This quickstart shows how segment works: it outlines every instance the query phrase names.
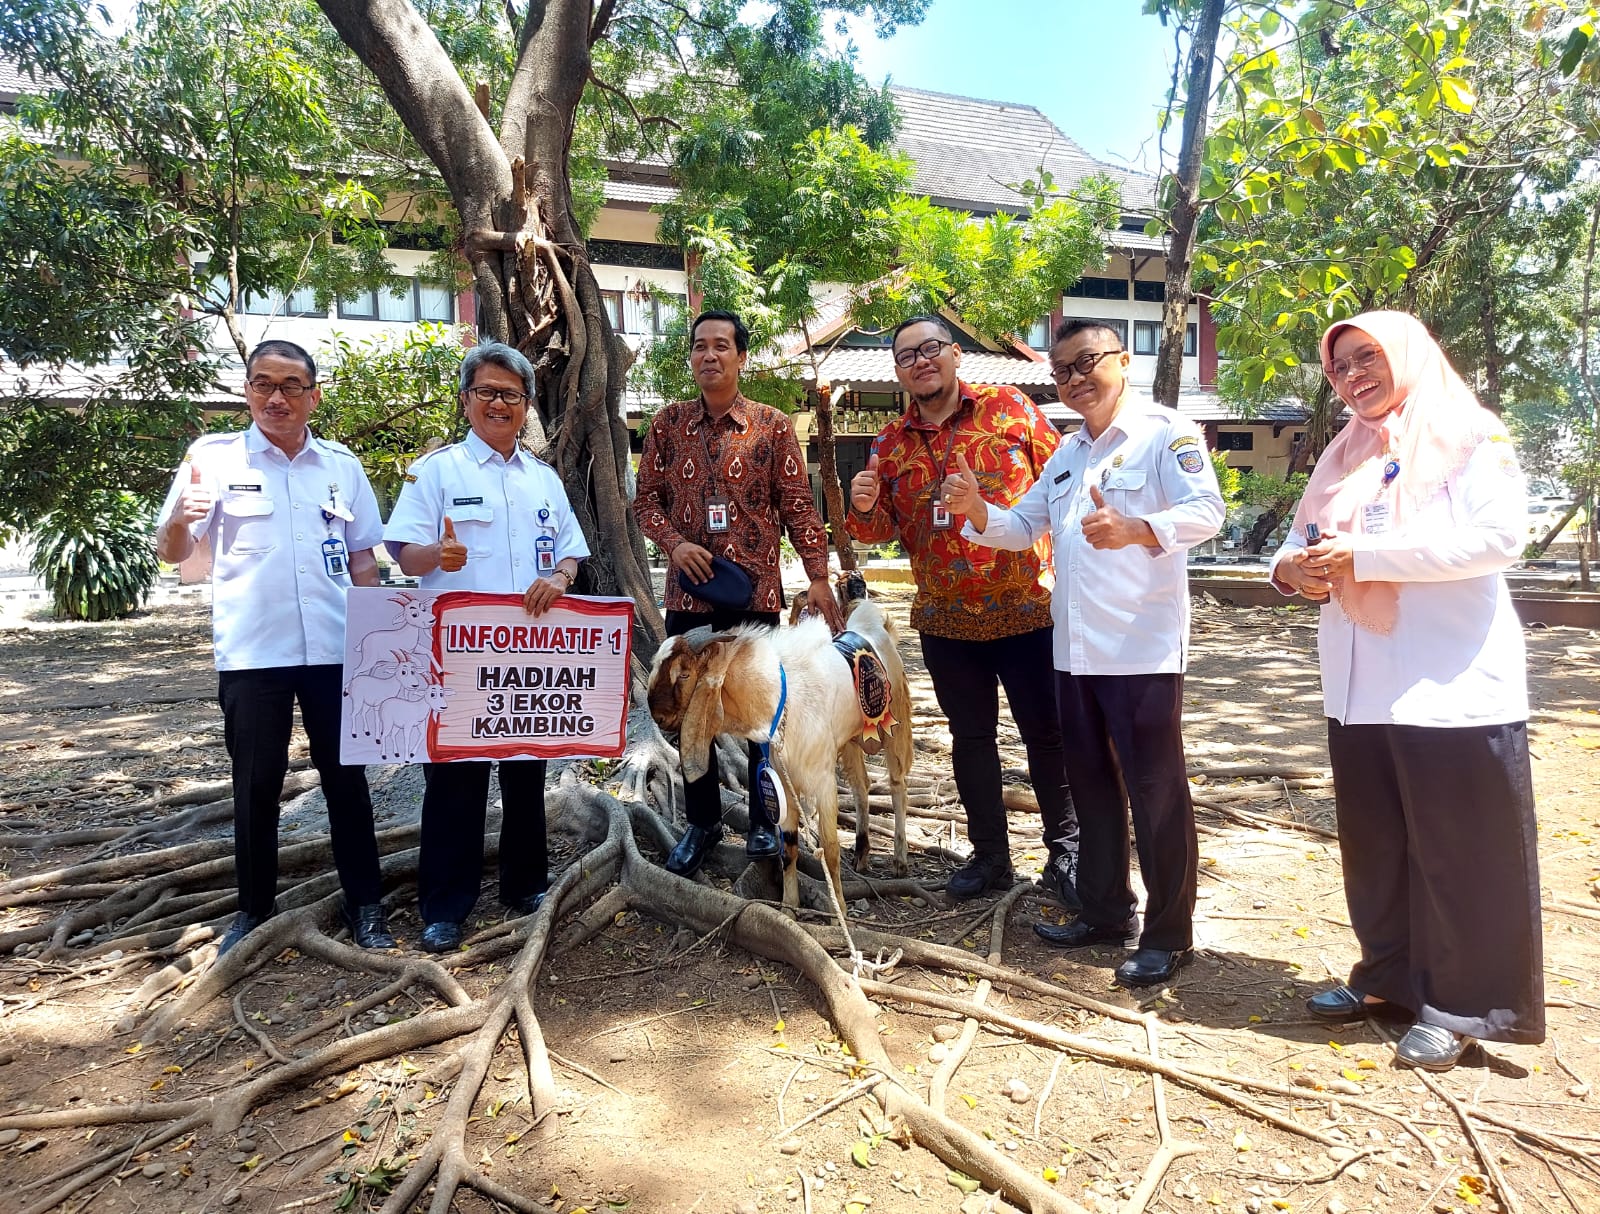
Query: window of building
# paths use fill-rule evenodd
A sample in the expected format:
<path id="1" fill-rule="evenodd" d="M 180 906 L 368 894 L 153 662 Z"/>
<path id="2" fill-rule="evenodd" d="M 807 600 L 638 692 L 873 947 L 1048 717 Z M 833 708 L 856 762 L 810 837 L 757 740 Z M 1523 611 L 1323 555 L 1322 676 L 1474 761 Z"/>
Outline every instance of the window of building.
<path id="1" fill-rule="evenodd" d="M 1048 349 L 1050 344 L 1050 317 L 1045 317 L 1035 322 L 1028 332 L 1026 340 L 1029 347 L 1034 350 L 1043 351 Z"/>
<path id="2" fill-rule="evenodd" d="M 671 319 L 686 307 L 686 297 L 664 293 L 654 294 L 631 291 L 621 296 L 623 324 L 622 331 L 631 334 L 659 335 L 663 333 Z"/>
<path id="3" fill-rule="evenodd" d="M 1064 293 L 1067 297 L 1105 299 L 1117 299 L 1126 300 L 1128 296 L 1128 282 L 1123 279 L 1096 277 L 1083 277 L 1067 288 Z"/>
<path id="4" fill-rule="evenodd" d="M 1160 280 L 1140 280 L 1133 283 L 1133 297 L 1135 301 L 1142 302 L 1162 303 L 1165 299 L 1165 282 Z"/>
<path id="5" fill-rule="evenodd" d="M 249 315 L 302 316 L 323 316 L 323 312 L 315 307 L 315 292 L 310 286 L 302 286 L 293 291 L 286 299 L 282 292 L 275 290 L 260 292 L 243 292 L 238 310 Z M 221 293 L 226 294 L 225 278 Z"/>
<path id="6" fill-rule="evenodd" d="M 1254 432 L 1248 430 L 1244 431 L 1222 431 L 1218 433 L 1216 447 L 1219 451 L 1253 451 Z"/>
<path id="7" fill-rule="evenodd" d="M 1154 356 L 1158 352 L 1162 326 L 1161 322 L 1147 321 L 1135 321 L 1134 326 L 1134 337 L 1133 354 Z M 1191 323 L 1186 326 L 1183 351 L 1184 357 L 1194 357 L 1197 353 L 1197 324 Z"/>
<path id="8" fill-rule="evenodd" d="M 602 290 L 600 293 L 603 306 L 610 323 L 614 331 L 621 332 L 623 321 L 623 299 L 622 292 L 618 290 Z"/>
<path id="9" fill-rule="evenodd" d="M 383 288 L 361 292 L 338 301 L 338 316 L 342 319 L 411 323 L 424 320 L 450 323 L 455 320 L 455 298 L 452 289 L 446 284 L 419 279 L 407 279 L 401 285 L 397 293 Z"/>

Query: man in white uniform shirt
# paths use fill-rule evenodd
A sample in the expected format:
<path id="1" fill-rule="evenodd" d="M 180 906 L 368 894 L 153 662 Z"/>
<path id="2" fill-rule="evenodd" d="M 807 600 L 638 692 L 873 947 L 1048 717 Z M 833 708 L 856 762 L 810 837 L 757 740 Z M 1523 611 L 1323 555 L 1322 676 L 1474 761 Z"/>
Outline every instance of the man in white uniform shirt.
<path id="1" fill-rule="evenodd" d="M 557 471 L 519 447 L 519 439 L 535 390 L 533 367 L 519 351 L 499 343 L 483 343 L 468 351 L 460 371 L 461 405 L 472 429 L 464 441 L 424 455 L 412 467 L 384 532 L 384 540 L 406 574 L 419 577 L 422 589 L 521 594 L 528 614 L 538 617 L 571 587 L 589 550 Z M 423 949 L 444 953 L 461 945 L 464 924 L 477 900 L 482 868 L 490 763 L 485 760 L 426 765 L 418 885 Z M 500 901 L 517 914 L 530 914 L 538 907 L 548 886 L 544 759 L 500 760 L 502 820 L 499 844 Z"/>
<path id="2" fill-rule="evenodd" d="M 345 600 L 349 586 L 379 583 L 373 550 L 382 533 L 378 505 L 358 458 L 344 445 L 313 436 L 306 421 L 320 399 L 313 358 L 295 343 L 268 340 L 256 346 L 246 364 L 246 397 L 253 424 L 243 432 L 205 435 L 190 446 L 159 515 L 156 551 L 173 564 L 189 557 L 201 536 L 210 536 L 213 561 L 213 635 L 226 745 L 232 762 L 239 911 L 218 947 L 223 954 L 275 912 L 279 807 L 296 699 L 327 804 L 333 853 L 345 898 L 344 917 L 358 946 L 394 948 L 385 919 L 372 809 L 364 768 L 339 764 Z"/>
<path id="3" fill-rule="evenodd" d="M 1172 409 L 1135 404 L 1127 393 L 1128 356 L 1115 332 L 1095 321 L 1069 320 L 1058 329 L 1049 357 L 1062 402 L 1083 417 L 1085 424 L 1053 453 L 1034 486 L 1009 511 L 986 503 L 963 460 L 944 486 L 948 506 L 969 519 L 962 534 L 978 542 L 1015 550 L 1033 546 L 1048 529 L 1054 541 L 1054 659 L 1067 779 L 1080 823 L 1078 891 L 1083 911 L 1070 925 L 1035 924 L 1038 936 L 1061 948 L 1124 941 L 1139 930 L 1131 878 L 1126 805 L 1130 806 L 1147 904 L 1137 949 L 1115 972 L 1123 986 L 1147 986 L 1169 981 L 1191 948 L 1198 851 L 1181 737 L 1182 688 L 1190 624 L 1185 552 L 1218 532 L 1225 513 L 1217 482 L 1198 427 Z"/>

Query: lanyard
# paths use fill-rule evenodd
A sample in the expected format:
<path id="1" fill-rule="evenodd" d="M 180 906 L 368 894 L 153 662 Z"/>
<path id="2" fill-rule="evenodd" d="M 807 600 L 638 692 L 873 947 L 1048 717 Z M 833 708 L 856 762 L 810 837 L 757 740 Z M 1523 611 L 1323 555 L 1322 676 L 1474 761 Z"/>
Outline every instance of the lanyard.
<path id="1" fill-rule="evenodd" d="M 764 760 L 770 760 L 770 746 L 776 742 L 786 704 L 787 690 L 786 670 L 780 661 L 780 696 L 769 731 L 767 740 L 758 745 Z"/>
<path id="2" fill-rule="evenodd" d="M 952 418 L 952 427 L 945 449 L 942 461 L 935 462 L 932 443 L 925 431 L 917 431 L 926 450 L 930 463 L 936 475 L 928 494 L 928 499 L 930 503 L 938 498 L 943 482 L 947 475 L 949 462 L 957 435 L 956 427 Z"/>

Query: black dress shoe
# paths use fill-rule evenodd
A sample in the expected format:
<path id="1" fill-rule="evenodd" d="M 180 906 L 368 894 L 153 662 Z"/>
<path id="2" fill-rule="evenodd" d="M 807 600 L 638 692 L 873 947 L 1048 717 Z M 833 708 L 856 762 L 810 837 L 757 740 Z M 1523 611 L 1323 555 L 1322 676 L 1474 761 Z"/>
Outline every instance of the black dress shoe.
<path id="1" fill-rule="evenodd" d="M 1014 883 L 1014 877 L 1009 854 L 1001 852 L 991 853 L 980 852 L 974 854 L 964 866 L 951 875 L 947 882 L 945 891 L 951 899 L 966 900 L 978 897 L 994 889 L 1007 889 Z"/>
<path id="2" fill-rule="evenodd" d="M 1055 854 L 1048 858 L 1038 882 L 1046 897 L 1071 913 L 1079 912 L 1083 906 L 1076 889 L 1079 856 L 1075 851 Z"/>
<path id="3" fill-rule="evenodd" d="M 720 840 L 723 832 L 720 825 L 708 828 L 690 824 L 668 857 L 665 863 L 666 870 L 680 876 L 689 876 L 699 869 L 704 861 Z"/>
<path id="4" fill-rule="evenodd" d="M 746 836 L 746 855 L 748 859 L 755 860 L 773 859 L 781 856 L 781 846 L 775 827 L 770 823 L 752 816 Z"/>
<path id="5" fill-rule="evenodd" d="M 1409 1020 L 1413 1018 L 1409 1010 L 1389 1001 L 1367 1002 L 1364 993 L 1345 985 L 1341 985 L 1308 998 L 1305 1006 L 1311 1015 L 1325 1021 L 1341 1023 L 1363 1019 L 1369 1016 L 1385 1020 Z"/>
<path id="6" fill-rule="evenodd" d="M 1400 1064 L 1433 1072 L 1447 1071 L 1454 1067 L 1472 1040 L 1436 1025 L 1417 1023 L 1411 1027 L 1396 1046 L 1397 1060 Z"/>
<path id="7" fill-rule="evenodd" d="M 1189 956 L 1189 950 L 1167 950 L 1152 948 L 1139 948 L 1114 971 L 1114 978 L 1117 983 L 1130 987 L 1144 987 L 1166 983 L 1172 979 Z"/>
<path id="8" fill-rule="evenodd" d="M 248 934 L 253 931 L 278 912 L 275 903 L 266 915 L 255 915 L 242 910 L 238 912 L 219 942 L 217 956 L 223 956 Z"/>
<path id="9" fill-rule="evenodd" d="M 509 902 L 502 903 L 515 916 L 523 916 L 530 915 L 536 912 L 542 904 L 548 891 L 542 890 L 534 894 Z"/>
<path id="10" fill-rule="evenodd" d="M 397 943 L 388 928 L 385 910 L 381 904 L 376 903 L 356 907 L 353 913 L 347 904 L 342 909 L 342 919 L 350 931 L 353 942 L 359 947 L 365 949 L 391 949 L 397 947 Z"/>
<path id="11" fill-rule="evenodd" d="M 1066 925 L 1059 925 L 1037 921 L 1032 927 L 1037 937 L 1054 946 L 1065 948 L 1077 948 L 1100 943 L 1116 944 L 1123 947 L 1138 930 L 1138 919 L 1132 919 L 1122 925 L 1113 927 L 1103 927 L 1091 924 L 1080 918 Z"/>
<path id="12" fill-rule="evenodd" d="M 463 939 L 463 929 L 461 924 L 447 921 L 438 921 L 425 926 L 420 938 L 421 948 L 431 953 L 444 953 L 453 951 L 459 948 Z"/>

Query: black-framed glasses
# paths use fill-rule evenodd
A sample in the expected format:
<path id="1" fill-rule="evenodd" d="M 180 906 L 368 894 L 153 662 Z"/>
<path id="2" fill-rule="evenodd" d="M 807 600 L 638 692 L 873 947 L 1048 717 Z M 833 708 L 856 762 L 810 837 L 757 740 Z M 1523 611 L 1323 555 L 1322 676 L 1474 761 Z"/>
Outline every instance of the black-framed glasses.
<path id="1" fill-rule="evenodd" d="M 1346 359 L 1336 359 L 1328 364 L 1327 372 L 1330 379 L 1336 381 L 1346 378 L 1350 374 L 1367 370 L 1383 352 L 1375 345 Z"/>
<path id="2" fill-rule="evenodd" d="M 525 405 L 529 399 L 527 394 L 519 390 L 476 386 L 466 390 L 467 394 L 480 403 L 487 405 L 499 400 L 513 407 Z"/>
<path id="3" fill-rule="evenodd" d="M 1086 379 L 1104 358 L 1124 353 L 1119 349 L 1095 352 L 1086 352 L 1070 362 L 1059 364 L 1052 364 L 1051 373 L 1055 382 L 1062 385 L 1071 384 L 1074 373 Z"/>
<path id="4" fill-rule="evenodd" d="M 299 398 L 306 392 L 312 389 L 315 385 L 306 385 L 297 381 L 279 383 L 263 377 L 257 377 L 247 381 L 246 386 L 250 391 L 263 398 L 268 398 L 276 392 L 282 394 L 285 399 L 293 400 Z"/>
<path id="5" fill-rule="evenodd" d="M 953 346 L 955 342 L 938 339 L 930 339 L 915 346 L 908 347 L 895 352 L 894 361 L 900 368 L 911 368 L 920 356 L 931 362 L 938 357 L 945 348 Z"/>

